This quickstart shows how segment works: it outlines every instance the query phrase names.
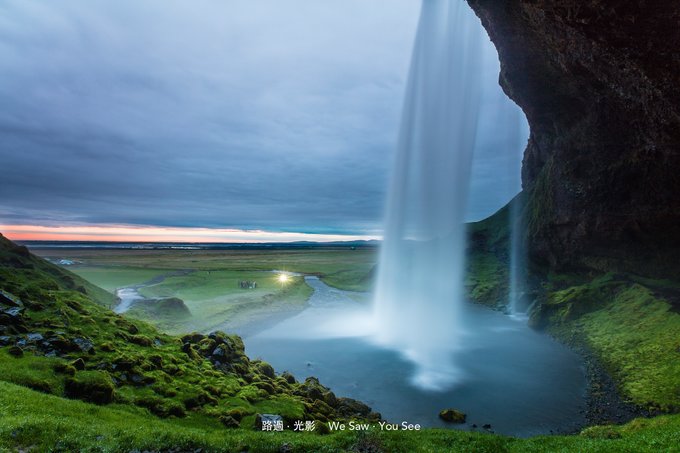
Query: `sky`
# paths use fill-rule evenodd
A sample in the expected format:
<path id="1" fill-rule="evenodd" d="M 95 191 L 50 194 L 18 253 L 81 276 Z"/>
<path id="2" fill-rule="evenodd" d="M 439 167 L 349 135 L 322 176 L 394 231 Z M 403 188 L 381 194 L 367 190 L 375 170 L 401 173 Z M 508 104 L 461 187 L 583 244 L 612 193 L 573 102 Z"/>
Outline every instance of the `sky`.
<path id="1" fill-rule="evenodd" d="M 0 231 L 15 239 L 179 239 L 229 241 L 263 241 L 369 239 L 380 237 L 386 190 L 395 148 L 408 68 L 420 5 L 417 0 L 116 0 L 5 0 L 0 3 L 0 185 Z M 498 60 L 493 45 L 486 43 L 484 54 L 485 68 L 480 77 L 486 88 L 478 136 L 467 219 L 480 220 L 501 207 L 519 190 L 520 151 L 526 140 L 526 126 L 517 110 L 498 88 Z"/>

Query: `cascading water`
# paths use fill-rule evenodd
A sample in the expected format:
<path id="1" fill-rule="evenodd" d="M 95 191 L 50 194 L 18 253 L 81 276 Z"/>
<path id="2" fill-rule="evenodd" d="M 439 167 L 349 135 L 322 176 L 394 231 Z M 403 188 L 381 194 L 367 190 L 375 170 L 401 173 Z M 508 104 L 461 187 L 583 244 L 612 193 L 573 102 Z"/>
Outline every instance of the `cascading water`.
<path id="1" fill-rule="evenodd" d="M 509 208 L 509 223 L 508 227 L 510 232 L 509 251 L 509 283 L 507 311 L 513 316 L 520 320 L 525 319 L 528 307 L 522 298 L 525 292 L 526 270 L 526 249 L 524 241 L 525 226 L 522 212 L 524 195 L 520 192 L 511 202 Z M 522 112 L 513 104 L 506 104 L 504 113 L 506 124 L 512 125 L 508 129 L 507 145 L 509 154 L 513 156 L 515 161 L 520 162 L 526 143 L 526 137 L 528 133 L 528 126 Z M 520 169 L 511 168 L 512 173 L 519 179 Z M 517 181 L 514 186 L 519 187 L 521 182 Z M 514 182 L 512 176 L 509 180 Z"/>
<path id="2" fill-rule="evenodd" d="M 395 167 L 389 191 L 384 237 L 379 264 L 374 305 L 378 342 L 401 351 L 416 365 L 415 384 L 428 389 L 441 389 L 455 383 L 457 376 L 451 353 L 459 343 L 460 329 L 459 313 L 463 298 L 463 280 L 465 253 L 465 234 L 464 225 L 479 104 L 479 79 L 481 28 L 477 19 L 465 3 L 459 0 L 424 0 L 410 70 Z"/>
<path id="3" fill-rule="evenodd" d="M 510 233 L 510 256 L 508 304 L 508 310 L 509 314 L 520 319 L 525 318 L 528 307 L 522 300 L 522 296 L 525 290 L 524 285 L 526 276 L 525 271 L 526 262 L 525 255 L 526 251 L 524 245 L 522 236 L 525 230 L 523 220 L 521 213 L 521 205 L 520 201 L 517 197 L 510 206 L 510 219 L 509 223 Z"/>

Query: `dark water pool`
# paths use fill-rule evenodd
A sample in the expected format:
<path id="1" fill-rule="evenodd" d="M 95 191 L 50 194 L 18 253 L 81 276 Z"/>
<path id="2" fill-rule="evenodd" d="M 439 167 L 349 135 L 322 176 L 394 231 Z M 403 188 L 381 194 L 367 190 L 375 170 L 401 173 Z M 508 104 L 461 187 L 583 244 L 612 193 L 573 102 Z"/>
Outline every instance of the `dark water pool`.
<path id="1" fill-rule="evenodd" d="M 305 312 L 257 335 L 245 339 L 247 354 L 254 358 L 261 358 L 272 364 L 279 371 L 288 370 L 300 380 L 313 375 L 338 395 L 358 399 L 368 404 L 390 422 L 400 423 L 404 421 L 430 427 L 453 427 L 472 430 L 472 425 L 490 424 L 494 432 L 518 436 L 526 436 L 571 431 L 584 424 L 586 381 L 583 368 L 578 356 L 547 336 L 531 330 L 524 323 L 497 312 L 469 304 L 464 309 L 465 334 L 459 351 L 455 353 L 454 360 L 462 376 L 458 384 L 445 391 L 425 391 L 411 385 L 414 366 L 397 352 L 381 348 L 361 337 L 324 338 L 317 335 L 299 335 L 302 331 L 318 329 L 324 319 L 338 316 L 341 311 L 355 303 L 343 293 L 332 289 L 315 279 L 307 279 L 315 292 Z M 455 408 L 466 413 L 468 422 L 464 425 L 448 425 L 438 418 L 439 411 L 446 408 Z"/>

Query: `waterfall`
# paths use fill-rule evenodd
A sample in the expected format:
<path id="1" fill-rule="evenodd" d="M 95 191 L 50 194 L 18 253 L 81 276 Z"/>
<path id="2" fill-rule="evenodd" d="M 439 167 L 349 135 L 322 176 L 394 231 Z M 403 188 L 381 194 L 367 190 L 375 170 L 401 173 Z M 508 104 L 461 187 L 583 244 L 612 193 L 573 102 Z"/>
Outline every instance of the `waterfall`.
<path id="1" fill-rule="evenodd" d="M 528 308 L 522 299 L 525 289 L 525 284 L 526 274 L 525 270 L 526 262 L 526 250 L 524 245 L 523 236 L 525 230 L 521 210 L 522 210 L 521 193 L 511 202 L 509 216 L 510 239 L 509 244 L 510 249 L 508 303 L 507 310 L 509 314 L 520 319 L 524 319 Z"/>
<path id="2" fill-rule="evenodd" d="M 465 239 L 464 223 L 470 180 L 470 172 L 477 125 L 480 92 L 479 79 L 481 27 L 476 17 L 466 3 L 460 0 L 424 0 L 410 70 L 396 159 L 389 190 L 383 243 L 380 256 L 374 306 L 378 342 L 401 351 L 414 363 L 416 370 L 413 381 L 419 387 L 442 390 L 457 380 L 453 351 L 459 343 L 461 328 L 459 316 L 464 297 Z"/>

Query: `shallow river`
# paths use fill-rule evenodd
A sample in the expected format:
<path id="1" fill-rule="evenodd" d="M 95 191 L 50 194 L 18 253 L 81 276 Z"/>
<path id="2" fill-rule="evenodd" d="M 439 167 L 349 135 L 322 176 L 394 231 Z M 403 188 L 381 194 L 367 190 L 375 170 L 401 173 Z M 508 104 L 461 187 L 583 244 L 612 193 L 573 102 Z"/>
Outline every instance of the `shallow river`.
<path id="1" fill-rule="evenodd" d="M 464 312 L 465 331 L 460 349 L 453 357 L 462 377 L 458 384 L 446 391 L 436 392 L 420 390 L 409 383 L 413 373 L 413 365 L 396 352 L 378 347 L 362 336 L 335 334 L 336 325 L 331 320 L 345 319 L 345 313 L 366 310 L 346 293 L 329 287 L 315 277 L 306 277 L 307 283 L 315 290 L 305 311 L 245 340 L 248 356 L 270 362 L 279 371 L 288 370 L 300 380 L 313 375 L 340 396 L 352 397 L 368 404 L 388 421 L 416 423 L 429 427 L 453 427 L 464 429 L 490 424 L 493 431 L 509 435 L 524 436 L 574 430 L 584 423 L 586 382 L 582 364 L 578 356 L 547 336 L 529 329 L 524 323 L 497 312 L 470 304 L 466 305 Z M 466 425 L 448 425 L 438 418 L 439 410 L 453 407 L 468 414 Z"/>

